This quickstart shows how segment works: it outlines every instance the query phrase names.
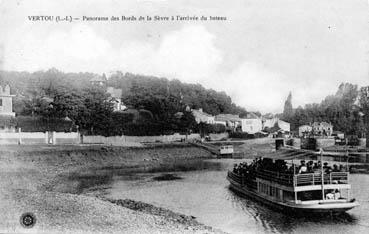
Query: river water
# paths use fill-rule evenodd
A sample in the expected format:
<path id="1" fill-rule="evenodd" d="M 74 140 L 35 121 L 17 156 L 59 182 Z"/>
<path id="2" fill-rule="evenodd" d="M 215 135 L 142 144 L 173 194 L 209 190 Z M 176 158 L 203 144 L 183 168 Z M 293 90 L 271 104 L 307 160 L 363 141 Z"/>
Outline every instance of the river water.
<path id="1" fill-rule="evenodd" d="M 351 174 L 352 194 L 359 201 L 360 206 L 338 217 L 314 218 L 294 217 L 274 211 L 263 205 L 245 197 L 241 197 L 229 189 L 226 174 L 228 168 L 238 161 L 230 159 L 221 160 L 212 160 L 209 165 L 215 164 L 207 169 L 199 171 L 175 172 L 175 174 L 183 179 L 167 181 L 157 181 L 153 179 L 162 173 L 144 173 L 133 176 L 115 176 L 110 188 L 106 190 L 108 197 L 116 199 L 131 199 L 148 203 L 175 211 L 183 214 L 195 216 L 199 222 L 229 233 L 369 233 L 369 175 L 361 174 Z"/>

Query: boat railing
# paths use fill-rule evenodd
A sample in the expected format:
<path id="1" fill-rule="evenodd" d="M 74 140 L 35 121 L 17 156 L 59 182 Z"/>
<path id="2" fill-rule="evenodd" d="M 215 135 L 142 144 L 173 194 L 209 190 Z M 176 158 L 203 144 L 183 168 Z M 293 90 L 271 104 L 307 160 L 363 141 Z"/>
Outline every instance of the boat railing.
<path id="1" fill-rule="evenodd" d="M 293 178 L 292 174 L 278 172 L 266 170 L 260 170 L 256 172 L 257 177 L 258 177 L 262 179 L 268 180 L 279 183 L 279 184 L 288 185 L 292 185 L 293 183 Z"/>
<path id="2" fill-rule="evenodd" d="M 315 173 L 311 173 L 299 174 L 294 176 L 294 182 L 293 180 L 294 186 L 319 185 L 321 185 L 323 180 L 324 185 L 325 184 L 348 184 L 348 177 L 349 173 L 347 172 L 338 172 L 324 173 L 323 178 L 322 180 L 322 175 L 319 171 Z"/>
<path id="3" fill-rule="evenodd" d="M 249 176 L 240 175 L 230 171 L 228 171 L 228 177 L 232 180 L 243 186 L 246 185 L 255 189 L 256 189 L 256 184 L 250 176 L 248 177 Z"/>
<path id="4" fill-rule="evenodd" d="M 266 170 L 260 170 L 256 172 L 256 177 L 266 180 L 278 183 L 284 185 L 297 187 L 297 186 L 320 185 L 322 184 L 322 176 L 321 172 L 310 173 L 296 174 L 297 175 Z M 348 184 L 348 180 L 349 174 L 348 172 L 332 172 L 328 173 L 324 173 L 323 180 L 324 184 Z M 229 172 L 228 175 L 231 179 L 242 185 L 246 183 L 247 178 L 232 172 Z"/>
<path id="5" fill-rule="evenodd" d="M 230 171 L 228 171 L 228 177 L 234 181 L 242 185 L 243 183 L 242 184 L 243 180 L 243 176 L 241 176 L 237 174 Z"/>

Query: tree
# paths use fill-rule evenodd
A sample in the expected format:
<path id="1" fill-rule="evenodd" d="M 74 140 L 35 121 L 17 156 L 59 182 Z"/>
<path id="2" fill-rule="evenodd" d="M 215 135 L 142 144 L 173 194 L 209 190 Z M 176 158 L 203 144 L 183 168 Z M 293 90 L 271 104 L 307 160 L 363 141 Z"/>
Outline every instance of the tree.
<path id="1" fill-rule="evenodd" d="M 366 147 L 369 147 L 369 86 L 365 86 L 367 87 L 362 87 L 360 91 L 359 102 L 362 109 L 362 115 L 361 115 L 364 119 L 364 123 L 366 131 Z"/>
<path id="2" fill-rule="evenodd" d="M 332 124 L 335 130 L 342 131 L 350 135 L 355 135 L 359 136 L 362 135 L 363 129 L 363 122 L 360 116 L 360 109 L 355 104 L 359 93 L 357 85 L 346 83 L 340 84 L 336 93 L 328 96 L 320 103 L 307 104 L 304 108 L 300 107 L 294 110 L 292 115 L 287 121 L 291 123 L 291 129 L 296 131 L 299 126 L 315 122 L 320 122 L 324 121 Z M 285 111 L 290 107 L 288 98 L 286 102 L 285 109 L 283 115 L 284 119 L 289 111 Z"/>
<path id="3" fill-rule="evenodd" d="M 100 134 L 106 136 L 110 135 L 110 129 L 113 127 L 112 124 L 113 103 L 108 101 L 108 94 L 104 90 L 99 87 L 91 87 L 84 90 L 83 101 L 83 108 L 79 110 L 78 115 L 78 123 L 81 128 L 89 134 Z"/>
<path id="4" fill-rule="evenodd" d="M 292 96 L 291 91 L 288 96 L 286 101 L 285 101 L 283 113 L 283 118 L 284 120 L 289 121 L 291 118 L 293 114 L 292 100 Z"/>

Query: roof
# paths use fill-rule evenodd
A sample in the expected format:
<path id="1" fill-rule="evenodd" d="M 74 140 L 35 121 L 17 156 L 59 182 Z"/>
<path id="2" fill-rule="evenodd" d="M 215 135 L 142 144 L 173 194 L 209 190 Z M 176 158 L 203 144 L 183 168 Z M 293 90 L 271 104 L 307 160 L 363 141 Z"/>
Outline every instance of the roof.
<path id="1" fill-rule="evenodd" d="M 279 159 L 283 160 L 302 159 L 314 156 L 316 157 L 320 155 L 321 153 L 318 151 L 314 151 L 301 149 L 297 149 L 292 147 L 283 147 L 283 148 L 274 152 L 267 154 L 263 155 L 263 158 Z M 357 157 L 357 155 L 364 155 L 368 153 L 366 152 L 339 152 L 323 151 L 322 154 L 327 156 L 327 155 L 334 156 L 340 156 Z M 318 159 L 319 161 L 319 156 Z"/>
<path id="2" fill-rule="evenodd" d="M 112 97 L 117 99 L 121 99 L 122 91 L 122 89 L 118 89 L 113 87 L 107 87 L 107 91 Z"/>
<path id="3" fill-rule="evenodd" d="M 255 113 L 251 112 L 247 114 L 246 119 L 259 119 L 259 115 L 258 117 Z"/>
<path id="4" fill-rule="evenodd" d="M 267 154 L 264 155 L 263 158 L 268 158 L 285 160 L 298 159 L 302 159 L 306 157 L 310 157 L 319 154 L 319 152 L 316 152 L 307 150 L 303 150 L 291 148 L 285 148 L 278 150 L 275 152 Z"/>
<path id="5" fill-rule="evenodd" d="M 94 77 L 90 79 L 90 82 L 106 82 L 107 81 L 106 78 L 102 77 L 104 76 L 94 75 Z"/>
<path id="6" fill-rule="evenodd" d="M 238 115 L 230 114 L 218 114 L 220 115 L 216 115 L 215 118 L 216 121 L 241 121 L 241 119 Z"/>
<path id="7" fill-rule="evenodd" d="M 316 125 L 320 126 L 331 127 L 332 125 L 332 124 L 325 122 L 315 122 L 311 125 L 314 126 L 318 126 Z"/>
<path id="8" fill-rule="evenodd" d="M 192 112 L 194 115 L 201 115 L 210 117 L 214 117 L 213 116 L 205 112 L 199 110 L 193 109 Z"/>

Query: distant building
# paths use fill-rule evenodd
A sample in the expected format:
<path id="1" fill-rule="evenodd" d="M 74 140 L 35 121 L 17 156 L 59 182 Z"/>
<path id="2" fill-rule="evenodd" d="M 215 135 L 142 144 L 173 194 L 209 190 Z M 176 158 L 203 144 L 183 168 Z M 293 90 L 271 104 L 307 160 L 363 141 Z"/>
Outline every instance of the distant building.
<path id="1" fill-rule="evenodd" d="M 11 95 L 10 92 L 10 86 L 8 85 L 7 84 L 4 88 L 4 90 L 2 86 L 0 86 L 0 116 L 15 116 L 15 112 L 13 112 L 12 99 L 15 95 Z"/>
<path id="2" fill-rule="evenodd" d="M 195 120 L 198 124 L 199 123 L 203 122 L 201 123 L 214 124 L 215 122 L 215 117 L 205 112 L 204 113 L 202 108 L 198 109 L 199 110 L 194 109 L 193 108 L 192 113 L 195 118 Z"/>
<path id="3" fill-rule="evenodd" d="M 325 122 L 314 122 L 313 124 L 307 125 L 303 125 L 299 127 L 299 136 L 302 137 L 306 136 L 311 134 L 315 136 L 332 136 L 333 132 L 333 125 L 329 123 Z"/>
<path id="4" fill-rule="evenodd" d="M 220 114 L 215 116 L 215 122 L 218 123 L 222 124 L 225 123 L 225 126 L 229 128 L 229 129 L 234 131 L 235 129 L 236 131 L 237 127 L 241 126 L 241 121 L 242 123 L 241 117 L 240 119 L 238 115 L 230 114 Z"/>
<path id="5" fill-rule="evenodd" d="M 263 129 L 267 128 L 270 129 L 274 127 L 278 127 L 281 130 L 285 132 L 290 132 L 290 123 L 283 121 L 278 118 L 269 118 L 267 119 L 263 119 Z"/>
<path id="6" fill-rule="evenodd" d="M 114 104 L 113 109 L 114 107 L 114 111 L 122 111 L 128 108 L 123 104 L 121 100 L 122 94 L 122 89 L 118 89 L 110 86 L 107 86 L 107 79 L 104 73 L 102 76 L 96 75 L 90 80 L 91 85 L 100 87 L 105 88 L 107 93 L 110 94 L 111 98 L 108 100 Z"/>
<path id="7" fill-rule="evenodd" d="M 314 135 L 327 136 L 331 136 L 333 132 L 333 125 L 329 123 L 325 122 L 314 122 L 312 125 L 312 129 L 314 133 Z"/>
<path id="8" fill-rule="evenodd" d="M 128 108 L 122 103 L 121 99 L 122 93 L 122 89 L 117 89 L 113 87 L 107 87 L 107 93 L 109 93 L 111 97 L 110 101 L 114 103 L 114 111 L 122 111 Z"/>
<path id="9" fill-rule="evenodd" d="M 299 134 L 299 137 L 302 137 L 307 136 L 312 133 L 312 128 L 313 130 L 312 126 L 308 125 L 301 125 L 303 126 L 299 126 L 298 130 Z"/>
<path id="10" fill-rule="evenodd" d="M 91 79 L 90 80 L 91 85 L 100 86 L 105 86 L 107 82 L 107 79 L 104 73 L 102 76 L 96 75 Z"/>
<path id="11" fill-rule="evenodd" d="M 13 112 L 12 98 L 16 95 L 10 95 L 10 87 L 11 86 L 7 85 L 3 88 L 0 84 L 0 132 L 15 132 L 16 123 L 15 118 L 15 112 Z"/>
<path id="12" fill-rule="evenodd" d="M 255 114 L 253 113 L 248 113 L 246 117 L 246 118 L 241 119 L 241 122 L 242 132 L 246 132 L 250 134 L 252 134 L 263 131 L 262 130 L 262 119 Z"/>

